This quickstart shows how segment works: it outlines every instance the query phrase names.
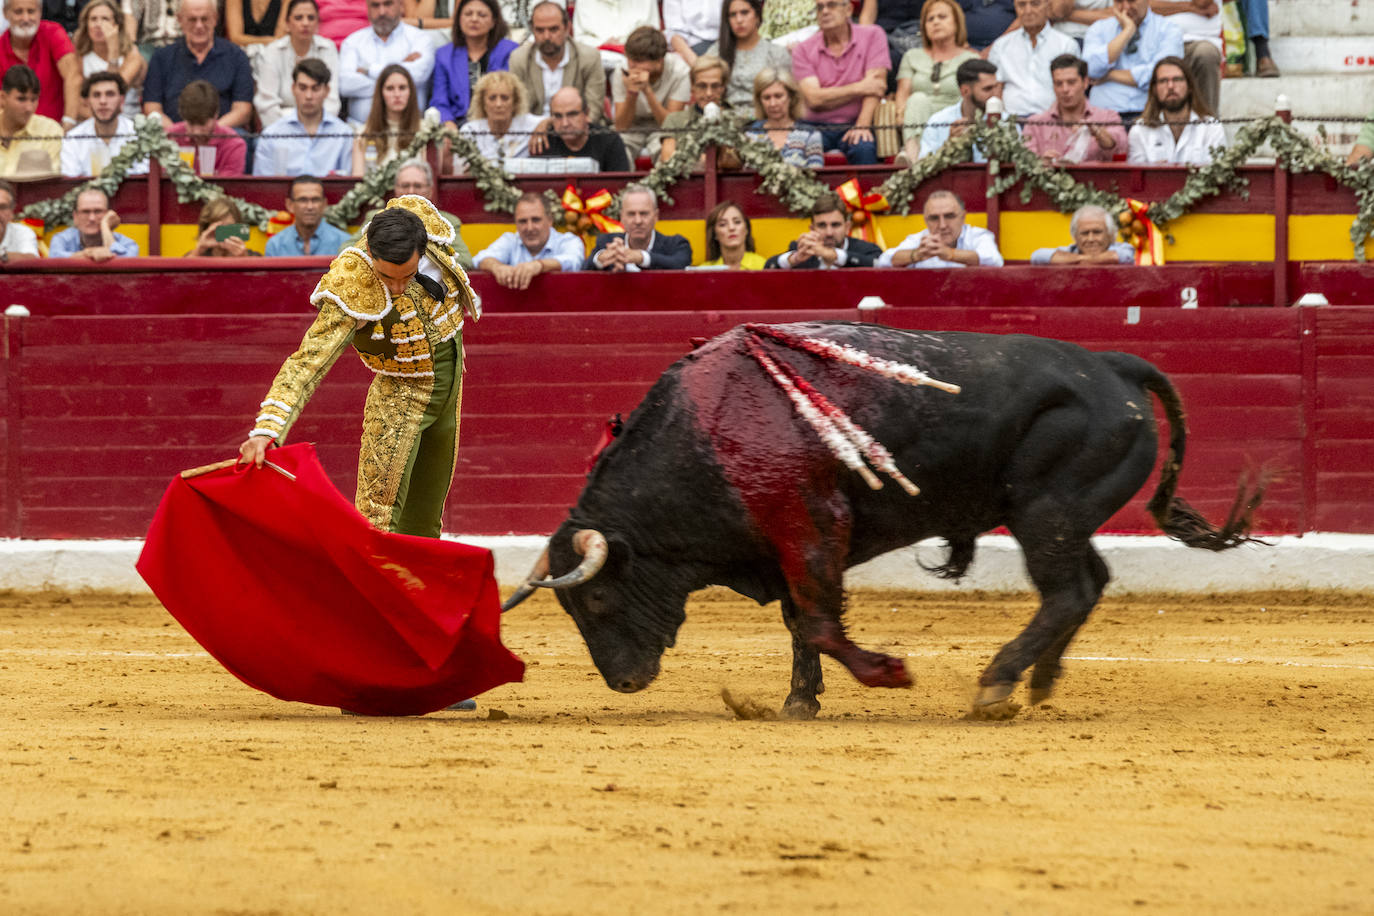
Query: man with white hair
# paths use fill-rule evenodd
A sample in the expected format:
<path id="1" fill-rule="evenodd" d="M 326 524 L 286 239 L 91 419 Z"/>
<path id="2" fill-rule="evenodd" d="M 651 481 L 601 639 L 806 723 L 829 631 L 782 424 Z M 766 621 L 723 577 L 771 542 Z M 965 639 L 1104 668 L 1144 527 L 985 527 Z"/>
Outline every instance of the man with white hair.
<path id="1" fill-rule="evenodd" d="M 143 95 L 144 114 L 161 116 L 165 129 L 182 120 L 178 102 L 182 90 L 192 82 L 202 80 L 211 84 L 219 94 L 218 124 L 227 128 L 246 128 L 253 116 L 254 85 L 251 68 L 245 52 L 232 42 L 215 34 L 219 17 L 215 0 L 181 0 L 177 15 L 184 37 L 156 51 L 149 64 Z"/>
<path id="2" fill-rule="evenodd" d="M 404 66 L 415 82 L 418 106 L 424 111 L 435 63 L 434 43 L 426 32 L 403 21 L 404 10 L 402 0 L 367 0 L 368 27 L 359 30 L 345 38 L 340 47 L 338 83 L 340 94 L 350 119 L 360 122 L 367 118 L 378 77 L 386 66 L 396 63 Z"/>
<path id="3" fill-rule="evenodd" d="M 436 199 L 436 188 L 433 170 L 426 160 L 417 157 L 402 162 L 394 177 L 391 199 L 410 195 L 422 197 L 432 202 Z M 452 213 L 438 209 L 436 204 L 436 211 L 454 228 L 454 239 L 452 245 L 461 267 L 469 271 L 474 269 L 472 255 L 461 235 L 462 220 Z M 381 209 L 370 211 L 360 222 L 365 226 Z M 356 244 L 361 235 L 355 237 L 349 244 Z"/>
<path id="4" fill-rule="evenodd" d="M 77 124 L 82 76 L 81 63 L 67 34 L 58 23 L 42 19 L 43 8 L 40 0 L 4 0 L 3 11 L 9 27 L 0 37 L 0 75 L 16 65 L 26 65 L 33 70 L 41 86 L 37 109 L 37 114 L 61 122 L 64 132 Z"/>
<path id="5" fill-rule="evenodd" d="M 622 191 L 620 221 L 625 228 L 623 233 L 599 234 L 593 251 L 584 264 L 584 269 L 614 272 L 635 272 L 646 269 L 684 269 L 692 262 L 691 244 L 684 236 L 659 234 L 656 230 L 658 215 L 657 199 L 653 191 L 642 185 L 630 184 Z"/>
<path id="6" fill-rule="evenodd" d="M 1105 208 L 1095 205 L 1084 205 L 1071 216 L 1070 231 L 1074 241 L 1071 245 L 1038 249 L 1031 255 L 1030 263 L 1034 265 L 1102 265 L 1134 263 L 1135 250 L 1129 243 L 1115 241 L 1118 231 L 1117 221 Z"/>
<path id="7" fill-rule="evenodd" d="M 947 190 L 937 190 L 927 198 L 923 211 L 927 228 L 906 238 L 895 248 L 885 251 L 876 263 L 876 267 L 943 268 L 948 267 L 1003 266 L 1003 258 L 998 249 L 994 234 L 989 229 L 967 225 L 965 207 L 958 196 Z"/>

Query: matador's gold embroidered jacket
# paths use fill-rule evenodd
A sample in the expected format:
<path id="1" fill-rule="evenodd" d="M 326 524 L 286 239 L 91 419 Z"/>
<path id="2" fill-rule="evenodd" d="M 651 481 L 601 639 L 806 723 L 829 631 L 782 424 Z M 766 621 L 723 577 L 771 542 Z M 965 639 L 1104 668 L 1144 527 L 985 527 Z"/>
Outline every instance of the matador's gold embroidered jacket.
<path id="1" fill-rule="evenodd" d="M 370 256 L 362 248 L 348 247 L 331 264 L 309 299 L 319 312 L 297 351 L 284 362 L 259 410 L 251 435 L 269 436 L 280 444 L 329 368 L 351 342 L 365 365 L 377 374 L 398 377 L 430 388 L 433 384 L 432 356 L 440 345 L 457 337 L 461 347 L 461 333 L 465 318 L 480 318 L 480 300 L 472 289 L 452 247 L 454 230 L 427 199 L 409 194 L 392 200 L 388 207 L 403 207 L 421 217 L 429 237 L 425 257 L 438 268 L 446 291 L 442 301 L 435 300 L 413 279 L 404 294 L 394 299 L 372 269 Z"/>

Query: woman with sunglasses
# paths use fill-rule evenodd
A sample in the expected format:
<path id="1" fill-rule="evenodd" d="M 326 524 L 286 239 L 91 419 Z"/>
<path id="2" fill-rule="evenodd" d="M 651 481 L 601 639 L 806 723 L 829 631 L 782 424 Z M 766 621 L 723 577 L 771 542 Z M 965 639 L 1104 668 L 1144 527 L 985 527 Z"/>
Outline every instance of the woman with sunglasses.
<path id="1" fill-rule="evenodd" d="M 979 55 L 969 46 L 963 10 L 952 0 L 926 0 L 921 12 L 920 29 L 923 47 L 912 49 L 903 56 L 898 70 L 895 102 L 897 110 L 903 113 L 903 149 L 896 159 L 897 165 L 909 165 L 917 160 L 923 126 L 932 114 L 960 100 L 955 74 L 960 64 Z"/>

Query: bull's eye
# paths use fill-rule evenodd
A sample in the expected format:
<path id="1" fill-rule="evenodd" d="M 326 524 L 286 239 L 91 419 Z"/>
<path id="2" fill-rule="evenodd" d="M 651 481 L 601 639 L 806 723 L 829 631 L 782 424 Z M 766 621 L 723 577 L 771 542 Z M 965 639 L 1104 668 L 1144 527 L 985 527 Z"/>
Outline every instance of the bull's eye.
<path id="1" fill-rule="evenodd" d="M 603 604 L 605 599 L 605 593 L 604 589 L 596 589 L 591 592 L 589 599 L 590 603 L 597 605 Z"/>

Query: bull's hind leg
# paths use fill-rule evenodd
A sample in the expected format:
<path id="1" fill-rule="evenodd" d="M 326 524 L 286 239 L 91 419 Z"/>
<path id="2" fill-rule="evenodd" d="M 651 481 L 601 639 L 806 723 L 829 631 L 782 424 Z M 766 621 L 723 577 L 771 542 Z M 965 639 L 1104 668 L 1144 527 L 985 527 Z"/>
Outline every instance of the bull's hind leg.
<path id="1" fill-rule="evenodd" d="M 1055 683 L 1062 674 L 1061 657 L 1087 617 L 1086 612 L 1081 621 L 1067 630 L 1036 660 L 1029 683 L 1029 702 L 1033 705 L 1038 705 L 1049 699 L 1053 692 Z M 1095 607 L 1110 577 L 1107 566 L 1095 549 L 1089 544 L 1086 560 L 1086 583 L 1088 612 Z"/>
<path id="2" fill-rule="evenodd" d="M 810 719 L 815 717 L 820 707 L 817 696 L 825 691 L 818 651 L 806 639 L 801 631 L 797 608 L 790 597 L 783 597 L 782 602 L 783 618 L 792 636 L 793 662 L 790 691 L 783 705 L 782 713 L 785 717 L 800 719 Z"/>

